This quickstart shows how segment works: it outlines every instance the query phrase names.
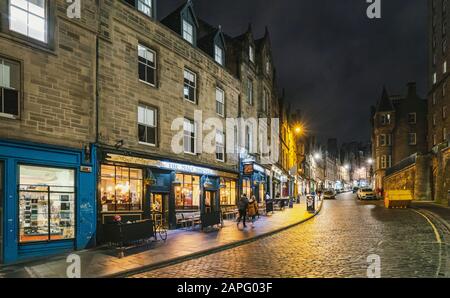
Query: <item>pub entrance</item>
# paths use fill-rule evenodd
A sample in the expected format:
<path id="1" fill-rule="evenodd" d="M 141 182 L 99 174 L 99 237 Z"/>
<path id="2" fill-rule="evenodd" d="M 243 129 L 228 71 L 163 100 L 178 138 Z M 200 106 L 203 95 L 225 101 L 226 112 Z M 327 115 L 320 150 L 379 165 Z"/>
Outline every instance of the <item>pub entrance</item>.
<path id="1" fill-rule="evenodd" d="M 151 193 L 150 198 L 150 209 L 152 213 L 153 220 L 156 226 L 162 225 L 160 224 L 163 223 L 165 228 L 169 228 L 169 194 L 167 193 Z"/>

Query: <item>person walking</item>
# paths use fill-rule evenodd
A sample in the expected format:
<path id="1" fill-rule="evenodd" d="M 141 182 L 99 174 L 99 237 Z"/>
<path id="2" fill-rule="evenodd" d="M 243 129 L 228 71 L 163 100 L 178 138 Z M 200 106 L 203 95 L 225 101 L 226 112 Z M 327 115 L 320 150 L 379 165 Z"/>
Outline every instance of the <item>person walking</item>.
<path id="1" fill-rule="evenodd" d="M 242 220 L 243 222 L 243 227 L 246 228 L 246 223 L 247 209 L 249 202 L 249 201 L 246 194 L 243 194 L 240 198 L 238 202 L 238 205 L 239 217 L 237 221 L 238 228 L 241 221 Z"/>
<path id="2" fill-rule="evenodd" d="M 256 217 L 258 214 L 258 205 L 256 199 L 257 198 L 253 195 L 249 201 L 247 208 L 247 214 L 250 219 L 251 217 L 252 223 L 252 228 L 254 228 L 254 224 L 256 219 Z"/>

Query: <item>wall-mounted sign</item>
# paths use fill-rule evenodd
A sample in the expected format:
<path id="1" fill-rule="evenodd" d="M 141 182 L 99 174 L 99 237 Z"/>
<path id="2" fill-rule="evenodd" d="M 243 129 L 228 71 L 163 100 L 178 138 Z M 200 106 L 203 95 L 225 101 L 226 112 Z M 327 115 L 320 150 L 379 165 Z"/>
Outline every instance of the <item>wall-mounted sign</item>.
<path id="1" fill-rule="evenodd" d="M 177 172 L 190 173 L 204 175 L 237 179 L 239 175 L 230 173 L 197 166 L 190 165 L 171 162 L 156 160 L 141 158 L 137 157 L 125 156 L 113 154 L 108 154 L 106 160 L 112 162 L 118 162 L 153 167 L 169 170 Z"/>
<path id="2" fill-rule="evenodd" d="M 86 173 L 92 173 L 93 170 L 92 167 L 86 166 L 80 166 L 80 171 Z"/>
<path id="3" fill-rule="evenodd" d="M 243 167 L 243 171 L 244 175 L 249 175 L 253 174 L 254 170 L 254 168 L 253 164 L 244 164 Z"/>

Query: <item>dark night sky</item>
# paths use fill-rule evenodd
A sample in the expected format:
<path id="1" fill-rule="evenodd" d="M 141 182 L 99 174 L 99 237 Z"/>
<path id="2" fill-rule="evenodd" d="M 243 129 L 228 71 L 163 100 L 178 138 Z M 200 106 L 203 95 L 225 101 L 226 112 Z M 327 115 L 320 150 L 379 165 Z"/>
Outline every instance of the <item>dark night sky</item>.
<path id="1" fill-rule="evenodd" d="M 254 33 L 256 38 L 263 36 L 265 25 L 269 27 L 280 89 L 284 86 L 288 98 L 294 108 L 300 108 L 306 118 L 309 131 L 323 140 L 329 137 L 337 137 L 340 142 L 351 141 L 370 141 L 370 105 L 375 104 L 381 94 L 382 86 L 386 85 L 390 93 L 405 93 L 406 83 L 410 81 L 417 81 L 419 93 L 424 98 L 426 94 L 427 64 L 427 6 L 425 0 L 382 0 L 382 20 L 369 20 L 366 15 L 367 4 L 365 0 L 193 0 L 198 17 L 214 25 L 221 25 L 227 34 L 234 36 L 245 32 L 249 22 L 253 24 Z M 185 0 L 159 0 L 159 18 L 163 17 L 180 5 Z"/>

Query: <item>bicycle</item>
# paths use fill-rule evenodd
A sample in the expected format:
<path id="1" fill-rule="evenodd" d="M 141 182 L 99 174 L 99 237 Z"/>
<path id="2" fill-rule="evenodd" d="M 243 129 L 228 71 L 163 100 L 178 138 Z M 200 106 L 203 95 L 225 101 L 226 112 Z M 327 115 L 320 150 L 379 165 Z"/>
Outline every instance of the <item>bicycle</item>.
<path id="1" fill-rule="evenodd" d="M 167 240 L 168 236 L 167 229 L 165 224 L 165 220 L 162 212 L 156 211 L 152 211 L 152 217 L 154 224 L 154 236 L 156 241 L 157 239 L 157 235 L 159 235 L 160 239 L 165 242 Z M 158 220 L 157 218 L 158 214 L 160 218 Z"/>

